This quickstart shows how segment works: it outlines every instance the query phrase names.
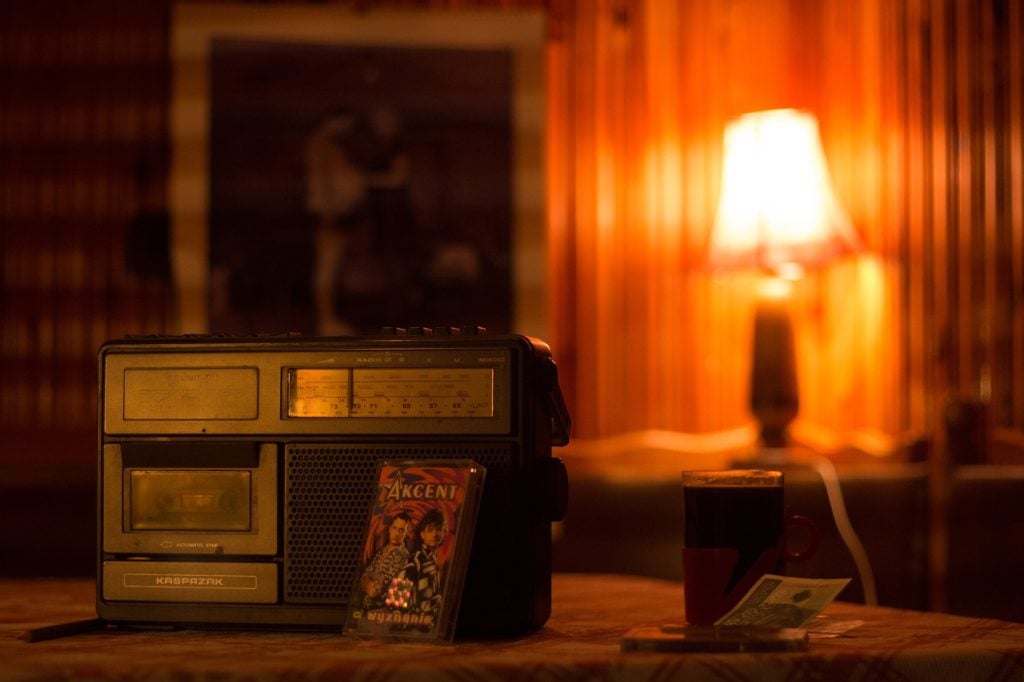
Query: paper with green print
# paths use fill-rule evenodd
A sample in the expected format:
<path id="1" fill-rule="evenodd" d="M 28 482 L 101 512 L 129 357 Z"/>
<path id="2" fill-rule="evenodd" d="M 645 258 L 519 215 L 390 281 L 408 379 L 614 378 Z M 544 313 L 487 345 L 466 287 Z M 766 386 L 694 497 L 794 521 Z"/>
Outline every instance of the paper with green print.
<path id="1" fill-rule="evenodd" d="M 736 606 L 715 622 L 715 626 L 751 626 L 789 628 L 801 627 L 830 604 L 849 582 L 850 578 L 836 579 L 819 579 L 787 577 L 767 573 L 748 591 Z"/>

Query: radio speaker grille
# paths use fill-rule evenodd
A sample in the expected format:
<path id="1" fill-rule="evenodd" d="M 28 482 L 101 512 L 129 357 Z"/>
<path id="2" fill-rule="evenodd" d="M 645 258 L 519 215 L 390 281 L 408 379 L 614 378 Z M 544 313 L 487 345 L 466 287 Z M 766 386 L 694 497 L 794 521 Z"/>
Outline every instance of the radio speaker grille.
<path id="1" fill-rule="evenodd" d="M 286 447 L 285 462 L 285 559 L 284 600 L 289 603 L 326 604 L 346 604 L 356 576 L 375 479 L 380 461 L 472 459 L 488 469 L 481 515 L 495 512 L 495 505 L 502 506 L 508 487 L 507 474 L 511 464 L 511 445 L 474 446 L 470 444 L 370 446 L 327 444 L 293 444 Z"/>

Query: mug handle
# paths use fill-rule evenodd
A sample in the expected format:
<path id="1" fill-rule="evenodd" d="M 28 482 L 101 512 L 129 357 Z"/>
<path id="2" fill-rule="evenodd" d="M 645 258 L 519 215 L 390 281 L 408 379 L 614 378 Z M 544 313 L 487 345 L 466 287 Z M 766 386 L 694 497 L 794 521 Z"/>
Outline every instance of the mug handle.
<path id="1" fill-rule="evenodd" d="M 815 554 L 820 543 L 820 533 L 815 523 L 809 518 L 805 516 L 796 514 L 790 514 L 785 517 L 785 527 L 783 541 L 783 554 L 786 561 L 801 561 L 809 558 Z M 790 528 L 797 526 L 803 527 L 807 531 L 809 539 L 807 546 L 798 552 L 792 552 L 787 548 Z"/>

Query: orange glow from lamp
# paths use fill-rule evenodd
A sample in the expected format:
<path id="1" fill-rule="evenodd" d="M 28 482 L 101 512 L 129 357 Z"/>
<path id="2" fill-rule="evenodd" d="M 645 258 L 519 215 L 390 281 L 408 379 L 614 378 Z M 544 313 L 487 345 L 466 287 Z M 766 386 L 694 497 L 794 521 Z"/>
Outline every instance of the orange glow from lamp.
<path id="1" fill-rule="evenodd" d="M 723 270 L 756 269 L 765 274 L 759 292 L 754 324 L 750 390 L 750 408 L 760 424 L 761 441 L 767 449 L 786 446 L 788 426 L 798 413 L 799 401 L 792 325 L 788 309 L 788 281 L 800 278 L 808 268 L 819 267 L 836 258 L 857 251 L 861 245 L 849 219 L 834 194 L 815 119 L 811 114 L 791 109 L 779 109 L 745 114 L 728 125 L 725 132 L 721 193 L 709 251 L 710 267 Z"/>

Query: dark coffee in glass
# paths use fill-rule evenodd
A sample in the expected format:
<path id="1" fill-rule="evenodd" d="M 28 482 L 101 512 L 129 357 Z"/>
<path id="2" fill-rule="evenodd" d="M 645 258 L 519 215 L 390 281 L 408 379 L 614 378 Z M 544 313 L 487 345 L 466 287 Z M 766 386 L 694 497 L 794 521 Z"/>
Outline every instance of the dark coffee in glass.
<path id="1" fill-rule="evenodd" d="M 783 475 L 776 471 L 736 471 L 718 472 L 687 472 L 684 476 L 684 492 L 685 548 L 734 548 L 739 554 L 737 563 L 729 578 L 726 588 L 731 590 L 766 549 L 779 547 L 783 536 L 784 520 L 784 498 Z M 785 569 L 781 556 L 772 568 L 772 572 L 780 573 Z"/>
<path id="2" fill-rule="evenodd" d="M 785 513 L 783 475 L 777 471 L 747 470 L 683 472 L 685 528 L 683 558 L 686 617 L 689 624 L 703 626 L 713 624 L 739 601 L 746 592 L 766 573 L 782 574 L 785 560 L 800 560 L 814 554 L 818 540 L 818 532 L 813 523 L 805 517 Z M 809 535 L 810 541 L 804 550 L 795 553 L 784 548 L 787 528 L 801 525 Z"/>

